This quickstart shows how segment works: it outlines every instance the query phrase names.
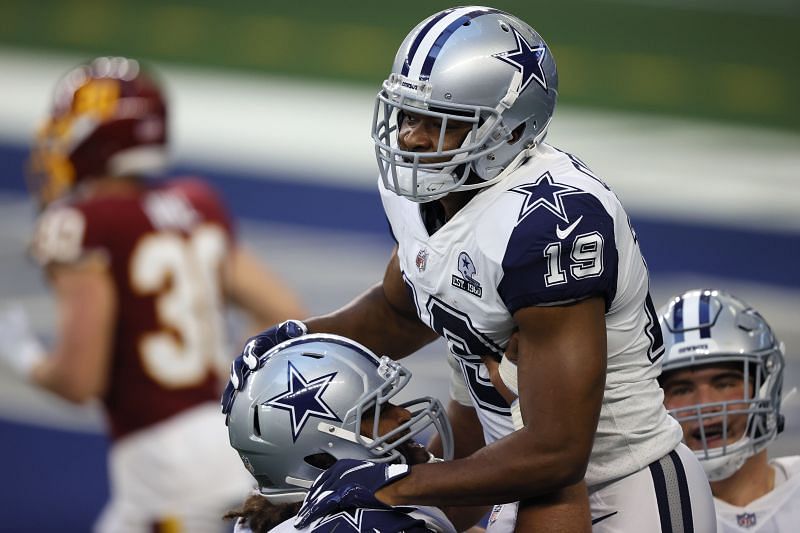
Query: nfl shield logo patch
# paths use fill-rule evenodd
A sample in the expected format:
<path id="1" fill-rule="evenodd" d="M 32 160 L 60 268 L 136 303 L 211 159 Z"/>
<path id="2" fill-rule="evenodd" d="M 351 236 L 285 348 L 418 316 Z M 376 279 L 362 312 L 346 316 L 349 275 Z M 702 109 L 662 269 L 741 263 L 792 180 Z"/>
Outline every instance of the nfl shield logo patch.
<path id="1" fill-rule="evenodd" d="M 736 515 L 737 520 L 737 524 L 741 527 L 748 528 L 752 527 L 756 525 L 756 517 L 755 513 L 745 513 Z"/>
<path id="2" fill-rule="evenodd" d="M 423 248 L 418 253 L 416 257 L 416 266 L 419 272 L 423 272 L 425 270 L 428 256 L 427 250 Z"/>

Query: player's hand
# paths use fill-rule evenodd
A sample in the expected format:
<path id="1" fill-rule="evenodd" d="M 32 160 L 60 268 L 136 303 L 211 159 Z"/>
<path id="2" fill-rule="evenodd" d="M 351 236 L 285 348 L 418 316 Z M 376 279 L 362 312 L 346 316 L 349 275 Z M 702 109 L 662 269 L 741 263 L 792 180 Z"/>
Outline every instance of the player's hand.
<path id="1" fill-rule="evenodd" d="M 248 339 L 241 352 L 232 363 L 229 381 L 223 393 L 221 400 L 222 412 L 228 414 L 232 405 L 235 394 L 245 386 L 248 375 L 263 365 L 264 360 L 262 356 L 279 344 L 290 339 L 302 336 L 307 333 L 307 328 L 303 322 L 296 320 L 287 320 L 260 333 Z"/>
<path id="2" fill-rule="evenodd" d="M 13 307 L 0 310 L 0 359 L 18 374 L 25 377 L 29 377 L 34 366 L 45 357 L 45 350 L 33 333 L 29 323 L 27 315 L 21 307 Z"/>
<path id="3" fill-rule="evenodd" d="M 408 475 L 410 467 L 404 464 L 375 463 L 370 461 L 349 459 L 341 459 L 317 478 L 305 498 L 294 524 L 297 529 L 303 529 L 317 519 L 342 510 L 361 508 L 390 509 L 406 512 L 413 509 L 406 507 L 391 507 L 376 498 L 375 493 L 382 488 Z"/>

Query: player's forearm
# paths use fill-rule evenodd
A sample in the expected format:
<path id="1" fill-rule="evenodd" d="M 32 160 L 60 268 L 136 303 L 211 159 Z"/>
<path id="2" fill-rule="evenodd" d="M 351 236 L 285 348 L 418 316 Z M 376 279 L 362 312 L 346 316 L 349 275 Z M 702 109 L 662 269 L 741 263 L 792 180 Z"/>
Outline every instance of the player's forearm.
<path id="1" fill-rule="evenodd" d="M 468 531 L 473 526 L 479 523 L 483 516 L 491 510 L 491 506 L 470 506 L 448 507 L 442 509 L 448 518 L 453 524 L 458 531 Z M 482 528 L 476 531 L 483 531 Z"/>
<path id="2" fill-rule="evenodd" d="M 64 362 L 56 357 L 42 359 L 37 365 L 32 368 L 30 379 L 32 383 L 72 403 L 82 404 L 100 395 L 101 391 L 101 381 L 91 379 L 90 372 L 84 373 L 76 372 L 68 367 Z"/>
<path id="3" fill-rule="evenodd" d="M 377 494 L 380 500 L 392 505 L 417 504 L 439 506 L 466 505 L 483 505 L 510 502 L 551 493 L 578 482 L 583 478 L 589 456 L 561 443 L 546 443 L 537 441 L 535 432 L 524 428 L 480 450 L 468 458 L 442 463 L 415 465 L 408 476 L 380 490 Z"/>
<path id="4" fill-rule="evenodd" d="M 585 482 L 583 481 L 553 492 L 542 497 L 520 502 L 515 523 L 515 533 L 525 533 L 533 531 L 547 531 L 551 533 L 591 533 L 592 528 L 588 497 Z"/>
<path id="5" fill-rule="evenodd" d="M 310 332 L 322 332 L 338 334 L 360 342 L 378 354 L 398 358 L 408 355 L 436 339 L 437 334 L 414 317 L 401 314 L 390 305 L 384 296 L 382 285 L 377 284 L 344 307 L 330 314 L 311 318 L 305 321 Z"/>
<path id="6" fill-rule="evenodd" d="M 269 267 L 261 262 L 248 250 L 242 246 L 238 246 L 231 254 L 226 273 L 224 287 L 227 295 L 232 301 L 246 312 L 255 329 L 254 334 L 274 324 L 290 319 L 299 319 L 308 313 L 297 297 Z"/>

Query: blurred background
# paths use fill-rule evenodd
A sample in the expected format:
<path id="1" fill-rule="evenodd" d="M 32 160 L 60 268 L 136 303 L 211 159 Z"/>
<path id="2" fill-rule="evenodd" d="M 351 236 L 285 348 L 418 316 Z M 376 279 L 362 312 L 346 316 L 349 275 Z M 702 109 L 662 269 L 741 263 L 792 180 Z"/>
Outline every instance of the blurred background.
<path id="1" fill-rule="evenodd" d="M 117 0 L 107 1 L 5 0 L 0 6 L 0 304 L 19 303 L 30 312 L 39 335 L 52 339 L 54 312 L 36 267 L 24 255 L 36 211 L 25 190 L 23 170 L 29 143 L 47 110 L 53 84 L 71 66 L 97 55 L 129 55 L 150 64 L 161 77 L 170 95 L 175 172 L 203 174 L 221 191 L 240 223 L 241 236 L 297 290 L 314 313 L 333 310 L 381 277 L 391 246 L 375 185 L 376 174 L 369 132 L 374 97 L 405 34 L 421 19 L 451 3 L 411 0 L 396 5 L 362 1 L 324 2 Z M 549 3 L 496 1 L 493 6 L 512 12 L 532 24 L 550 44 L 560 69 L 560 100 L 548 142 L 577 155 L 612 186 L 627 207 L 651 272 L 652 292 L 658 306 L 674 293 L 697 287 L 724 287 L 757 307 L 787 344 L 788 362 L 784 392 L 800 383 L 800 107 L 795 100 L 800 92 L 800 4 L 795 0 L 564 0 Z M 0 369 L 0 530 L 87 531 L 107 496 L 103 420 L 95 406 L 73 407 L 24 385 Z M 435 344 L 410 359 L 417 389 L 446 395 L 443 345 Z M 786 401 L 787 430 L 771 449 L 773 456 L 800 452 L 800 400 Z M 236 340 L 237 317 L 231 316 L 232 334 Z"/>

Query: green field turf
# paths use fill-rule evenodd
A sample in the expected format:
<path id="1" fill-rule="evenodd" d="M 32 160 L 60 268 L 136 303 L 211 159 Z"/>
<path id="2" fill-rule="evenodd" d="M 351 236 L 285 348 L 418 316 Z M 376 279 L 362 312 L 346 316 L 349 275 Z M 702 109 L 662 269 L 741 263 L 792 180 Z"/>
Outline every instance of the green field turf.
<path id="1" fill-rule="evenodd" d="M 800 3 L 795 0 L 555 0 L 518 2 L 496 1 L 492 5 L 519 15 L 535 26 L 551 45 L 559 65 L 561 103 L 730 120 L 800 130 Z M 451 4 L 437 1 L 374 2 L 290 1 L 193 1 L 119 0 L 113 1 L 4 0 L 0 6 L 0 45 L 95 54 L 126 54 L 146 59 L 265 72 L 373 85 L 376 89 L 389 70 L 392 58 L 405 33 L 423 17 Z M 685 6 L 705 5 L 702 10 Z"/>

